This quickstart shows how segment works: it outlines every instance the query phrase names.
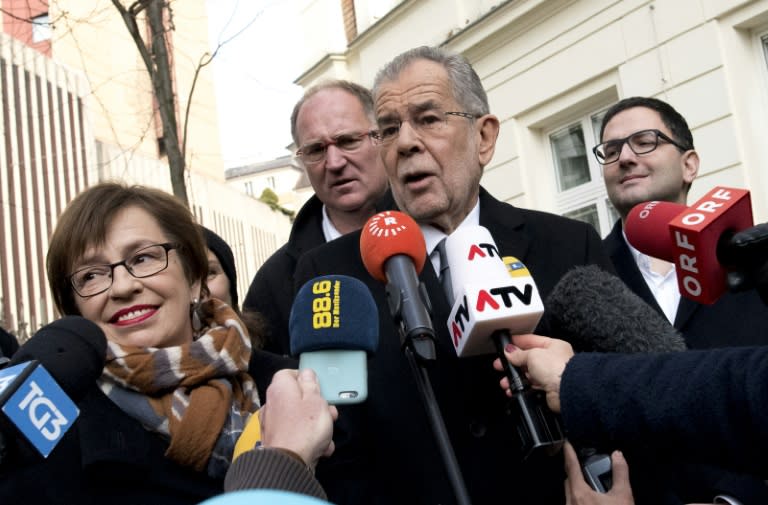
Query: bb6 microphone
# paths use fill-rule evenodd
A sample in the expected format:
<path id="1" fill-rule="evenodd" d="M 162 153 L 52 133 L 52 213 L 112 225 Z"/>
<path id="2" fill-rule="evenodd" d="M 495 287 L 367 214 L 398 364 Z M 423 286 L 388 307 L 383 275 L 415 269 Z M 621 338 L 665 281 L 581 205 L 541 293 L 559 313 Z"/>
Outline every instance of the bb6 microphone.
<path id="1" fill-rule="evenodd" d="M 680 292 L 685 297 L 703 304 L 713 304 L 727 290 L 727 273 L 725 266 L 733 261 L 729 241 L 733 233 L 751 227 L 753 223 L 749 191 L 735 188 L 716 187 L 689 207 L 677 203 L 655 201 L 638 204 L 628 213 L 625 225 L 625 231 L 628 241 L 638 250 L 648 255 L 674 263 Z"/>
<path id="2" fill-rule="evenodd" d="M 342 275 L 329 275 L 314 278 L 303 285 L 297 294 L 289 318 L 289 328 L 291 353 L 300 357 L 299 369 L 312 368 L 317 375 L 323 397 L 331 404 L 359 403 L 367 399 L 367 354 L 374 353 L 378 345 L 378 311 L 370 291 L 360 280 Z"/>
<path id="3" fill-rule="evenodd" d="M 510 334 L 532 333 L 541 318 L 544 308 L 535 283 L 527 269 L 519 260 L 512 259 L 507 266 L 501 257 L 490 232 L 482 226 L 464 226 L 448 236 L 445 243 L 455 301 L 447 323 L 457 355 L 463 357 L 496 352 L 504 366 L 513 396 L 513 405 L 519 419 L 517 426 L 524 459 L 539 453 L 554 454 L 561 448 L 564 438 L 557 416 L 548 409 L 542 392 L 533 390 L 525 379 L 523 374 L 508 362 L 504 354 L 504 347 L 511 342 Z"/>

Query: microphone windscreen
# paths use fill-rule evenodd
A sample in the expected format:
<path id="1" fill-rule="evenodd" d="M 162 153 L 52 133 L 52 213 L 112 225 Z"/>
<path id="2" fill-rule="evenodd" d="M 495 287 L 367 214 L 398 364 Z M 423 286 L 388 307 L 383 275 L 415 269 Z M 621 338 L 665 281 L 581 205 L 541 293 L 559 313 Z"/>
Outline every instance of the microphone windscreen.
<path id="1" fill-rule="evenodd" d="M 674 257 L 674 251 L 669 229 L 669 222 L 688 208 L 685 205 L 666 201 L 652 201 L 638 204 L 631 209 L 624 224 L 624 229 L 627 239 L 632 246 L 646 255 L 672 262 Z"/>
<path id="2" fill-rule="evenodd" d="M 564 275 L 552 290 L 545 305 L 552 324 L 553 336 L 570 341 L 577 351 L 634 353 L 639 352 L 658 352 L 681 351 L 687 349 L 684 340 L 667 320 L 626 287 L 622 280 L 593 265 L 573 268 Z"/>
<path id="3" fill-rule="evenodd" d="M 366 269 L 372 277 L 381 282 L 387 283 L 385 264 L 388 259 L 396 255 L 404 255 L 409 257 L 413 262 L 417 275 L 422 271 L 426 258 L 426 244 L 421 230 L 416 222 L 408 215 L 398 211 L 385 211 L 372 216 L 366 223 L 361 231 L 360 248 L 362 260 Z"/>
<path id="4" fill-rule="evenodd" d="M 37 359 L 74 402 L 79 401 L 102 373 L 106 358 L 106 338 L 103 331 L 94 323 L 80 316 L 66 316 L 41 328 L 15 353 L 9 366 Z"/>
<path id="5" fill-rule="evenodd" d="M 289 318 L 289 330 L 291 353 L 296 356 L 302 353 L 323 350 L 363 350 L 370 353 L 374 353 L 378 345 L 378 312 L 377 307 L 369 290 L 361 281 L 352 277 L 341 275 L 329 275 L 314 278 L 303 285 L 295 297 Z"/>

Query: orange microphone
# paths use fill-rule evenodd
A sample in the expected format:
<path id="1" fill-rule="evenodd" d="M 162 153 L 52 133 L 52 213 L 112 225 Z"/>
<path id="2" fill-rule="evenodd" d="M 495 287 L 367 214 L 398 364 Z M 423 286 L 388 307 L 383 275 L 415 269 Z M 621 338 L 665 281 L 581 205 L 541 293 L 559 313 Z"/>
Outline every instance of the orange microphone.
<path id="1" fill-rule="evenodd" d="M 390 312 L 399 330 L 403 347 L 412 342 L 415 351 L 422 359 L 433 360 L 436 356 L 434 346 L 435 333 L 429 311 L 430 304 L 426 291 L 418 278 L 426 260 L 426 244 L 419 225 L 409 216 L 399 211 L 385 211 L 372 216 L 363 227 L 360 242 L 361 257 L 365 267 L 372 277 L 385 283 Z"/>
<path id="2" fill-rule="evenodd" d="M 407 256 L 412 261 L 415 271 L 418 275 L 423 268 L 426 258 L 426 244 L 422 233 L 417 223 L 408 215 L 398 211 L 385 211 L 372 216 L 365 225 L 362 232 L 360 243 L 361 256 L 367 271 L 376 279 L 382 282 L 387 282 L 385 264 L 389 259 L 399 255 Z"/>

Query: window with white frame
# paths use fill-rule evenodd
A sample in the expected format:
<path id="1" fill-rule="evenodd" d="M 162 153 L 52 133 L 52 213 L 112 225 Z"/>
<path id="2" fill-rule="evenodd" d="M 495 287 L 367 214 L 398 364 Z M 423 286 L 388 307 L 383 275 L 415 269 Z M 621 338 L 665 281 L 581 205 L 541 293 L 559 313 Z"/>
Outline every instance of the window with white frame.
<path id="1" fill-rule="evenodd" d="M 560 127 L 549 134 L 550 143 L 558 187 L 557 199 L 559 212 L 564 216 L 583 221 L 593 225 L 601 236 L 606 236 L 619 216 L 608 199 L 603 182 L 601 168 L 591 152 L 593 146 L 599 143 L 600 125 L 606 109 L 586 115 L 571 123 Z"/>

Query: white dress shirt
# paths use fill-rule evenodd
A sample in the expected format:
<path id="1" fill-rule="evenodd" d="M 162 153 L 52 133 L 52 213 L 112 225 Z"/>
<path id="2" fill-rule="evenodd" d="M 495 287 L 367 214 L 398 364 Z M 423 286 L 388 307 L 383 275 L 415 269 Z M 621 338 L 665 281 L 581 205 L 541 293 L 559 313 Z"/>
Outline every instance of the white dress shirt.
<path id="1" fill-rule="evenodd" d="M 327 210 L 325 205 L 323 205 L 322 210 L 322 228 L 323 232 L 326 242 L 329 242 L 341 236 L 341 234 L 333 224 L 330 219 L 328 215 Z"/>
<path id="2" fill-rule="evenodd" d="M 675 319 L 681 296 L 678 287 L 675 265 L 671 263 L 671 268 L 663 275 L 653 271 L 651 268 L 651 257 L 644 254 L 639 251 L 630 244 L 623 230 L 622 234 L 645 281 L 657 302 L 668 320 L 673 324 Z"/>

